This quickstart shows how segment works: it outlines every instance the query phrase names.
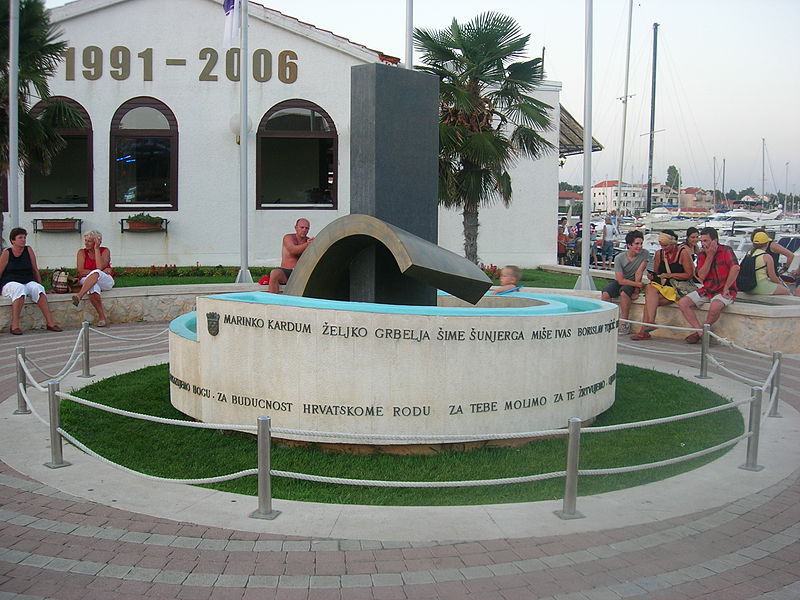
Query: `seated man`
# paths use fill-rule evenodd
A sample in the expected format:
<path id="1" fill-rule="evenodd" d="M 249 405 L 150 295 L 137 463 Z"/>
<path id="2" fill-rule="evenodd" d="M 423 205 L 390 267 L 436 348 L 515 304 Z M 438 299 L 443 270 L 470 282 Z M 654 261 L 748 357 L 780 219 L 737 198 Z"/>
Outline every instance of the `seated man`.
<path id="1" fill-rule="evenodd" d="M 611 281 L 602 292 L 603 301 L 609 301 L 613 298 L 619 297 L 620 319 L 628 320 L 631 303 L 638 297 L 640 290 L 646 285 L 641 281 L 649 259 L 649 252 L 643 249 L 643 232 L 634 230 L 627 233 L 625 239 L 627 250 L 617 255 L 614 262 L 615 268 L 615 280 Z M 619 326 L 619 335 L 626 335 L 630 333 L 630 323 L 624 323 Z"/>
<path id="2" fill-rule="evenodd" d="M 696 308 L 707 302 L 711 303 L 704 323 L 711 325 L 718 319 L 723 309 L 733 303 L 737 294 L 736 279 L 740 269 L 732 247 L 718 244 L 718 231 L 712 227 L 704 227 L 700 233 L 700 240 L 703 250 L 698 256 L 696 278 L 703 283 L 701 287 L 678 300 L 678 305 L 684 317 L 692 328 L 703 329 L 694 312 Z M 694 332 L 684 339 L 688 344 L 696 344 L 701 338 L 701 333 Z"/>
<path id="3" fill-rule="evenodd" d="M 281 268 L 270 271 L 269 280 L 269 292 L 274 293 L 280 293 L 280 285 L 285 284 L 290 276 L 300 257 L 314 238 L 309 238 L 308 233 L 310 229 L 310 223 L 306 218 L 301 218 L 296 221 L 294 234 L 286 234 L 283 238 L 281 256 Z"/>

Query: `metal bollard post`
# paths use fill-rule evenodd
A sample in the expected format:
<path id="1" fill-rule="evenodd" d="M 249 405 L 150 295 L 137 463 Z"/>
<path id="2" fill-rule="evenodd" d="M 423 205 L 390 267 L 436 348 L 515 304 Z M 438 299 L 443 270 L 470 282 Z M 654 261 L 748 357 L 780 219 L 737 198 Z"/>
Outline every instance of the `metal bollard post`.
<path id="1" fill-rule="evenodd" d="M 752 400 L 750 405 L 749 422 L 749 432 L 751 433 L 747 443 L 747 450 L 746 463 L 740 466 L 741 469 L 753 471 L 761 471 L 764 467 L 757 464 L 757 459 L 760 428 L 762 396 L 762 389 L 755 386 L 751 388 L 751 396 Z"/>
<path id="2" fill-rule="evenodd" d="M 20 361 L 20 360 L 25 361 L 25 348 L 19 345 L 16 349 L 16 370 L 17 392 L 17 408 L 13 414 L 17 415 L 26 414 L 30 414 L 31 412 L 26 403 L 23 392 L 27 392 L 27 377 Z"/>
<path id="3" fill-rule="evenodd" d="M 49 468 L 54 469 L 68 466 L 72 464 L 63 460 L 62 445 L 62 439 L 58 429 L 60 426 L 60 413 L 59 415 L 60 402 L 57 393 L 59 390 L 59 382 L 51 380 L 48 385 L 49 418 L 50 428 L 51 462 L 44 464 Z"/>
<path id="4" fill-rule="evenodd" d="M 781 416 L 778 412 L 779 396 L 780 390 L 780 379 L 782 364 L 782 352 L 777 351 L 773 353 L 773 366 L 777 361 L 777 367 L 771 383 L 770 394 L 770 408 L 767 416 L 772 417 L 781 418 Z"/>
<path id="5" fill-rule="evenodd" d="M 707 375 L 708 367 L 708 356 L 710 341 L 710 331 L 711 325 L 707 324 L 703 324 L 703 331 L 701 339 L 701 349 L 700 370 L 700 374 L 695 377 L 701 379 L 707 379 L 711 378 Z"/>
<path id="6" fill-rule="evenodd" d="M 581 426 L 581 419 L 573 417 L 568 420 L 568 430 L 569 434 L 568 441 L 567 462 L 565 488 L 562 510 L 553 512 L 563 520 L 584 518 L 584 515 L 576 510 L 576 506 L 580 444 Z"/>
<path id="7" fill-rule="evenodd" d="M 82 357 L 82 373 L 77 377 L 86 378 L 94 377 L 90 372 L 90 355 L 89 332 L 89 321 L 83 321 L 82 324 L 81 335 L 83 336 L 82 341 L 83 356 Z"/>
<path id="8" fill-rule="evenodd" d="M 281 512 L 272 509 L 271 482 L 271 458 L 270 454 L 271 436 L 270 425 L 271 427 L 271 421 L 270 417 L 264 416 L 260 416 L 257 421 L 258 449 L 258 509 L 249 515 L 251 518 L 271 520 L 275 519 Z"/>

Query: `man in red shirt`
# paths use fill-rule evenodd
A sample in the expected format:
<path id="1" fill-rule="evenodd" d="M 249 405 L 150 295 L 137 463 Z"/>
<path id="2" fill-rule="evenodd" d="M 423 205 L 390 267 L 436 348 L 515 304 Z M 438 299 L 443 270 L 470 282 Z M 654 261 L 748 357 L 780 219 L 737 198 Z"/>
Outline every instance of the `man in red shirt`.
<path id="1" fill-rule="evenodd" d="M 712 227 L 706 227 L 700 231 L 700 239 L 703 250 L 698 257 L 696 276 L 702 283 L 702 287 L 680 299 L 678 305 L 684 317 L 690 325 L 696 329 L 701 330 L 702 326 L 694 313 L 695 309 L 705 303 L 710 302 L 705 322 L 710 325 L 717 321 L 723 309 L 733 303 L 737 294 L 736 279 L 740 269 L 732 248 L 718 243 L 718 231 Z M 687 343 L 696 344 L 701 338 L 700 332 L 694 332 L 685 338 Z"/>

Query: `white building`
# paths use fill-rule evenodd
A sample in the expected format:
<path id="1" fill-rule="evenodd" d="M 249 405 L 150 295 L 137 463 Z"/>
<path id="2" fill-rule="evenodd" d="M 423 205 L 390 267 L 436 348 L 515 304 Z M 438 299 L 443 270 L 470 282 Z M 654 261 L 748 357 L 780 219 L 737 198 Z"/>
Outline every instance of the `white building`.
<path id="1" fill-rule="evenodd" d="M 618 180 L 607 180 L 594 185 L 591 190 L 593 211 L 603 213 L 608 213 L 615 211 L 620 214 L 630 215 L 645 212 L 645 197 L 641 186 L 624 182 L 620 186 Z"/>
<path id="2" fill-rule="evenodd" d="M 74 217 L 81 220 L 81 230 L 100 229 L 117 265 L 140 266 L 171 264 L 240 265 L 239 151 L 234 130 L 239 110 L 238 49 L 223 50 L 223 0 L 76 0 L 51 11 L 51 19 L 62 31 L 69 50 L 50 86 L 53 95 L 66 98 L 85 115 L 86 130 L 63 132 L 69 144 L 48 177 L 31 173 L 20 178 L 20 225 L 27 227 L 41 267 L 72 266 L 82 241 L 78 233 L 53 234 L 30 227 L 34 219 Z M 249 6 L 249 116 L 253 128 L 243 139 L 249 147 L 248 229 L 250 266 L 278 264 L 281 239 L 301 216 L 310 219 L 313 233 L 350 210 L 350 68 L 359 64 L 398 61 L 329 32 L 251 2 Z M 479 253 L 482 261 L 531 267 L 554 261 L 558 153 L 538 161 L 521 161 L 512 172 L 514 196 L 510 209 L 497 205 L 480 211 Z M 440 208 L 439 241 L 442 246 L 463 254 L 461 214 Z M 129 231 L 126 218 L 140 211 L 169 219 L 167 231 L 146 234 Z M 553 126 L 546 139 L 558 146 L 560 83 L 546 82 L 535 96 L 553 107 Z"/>

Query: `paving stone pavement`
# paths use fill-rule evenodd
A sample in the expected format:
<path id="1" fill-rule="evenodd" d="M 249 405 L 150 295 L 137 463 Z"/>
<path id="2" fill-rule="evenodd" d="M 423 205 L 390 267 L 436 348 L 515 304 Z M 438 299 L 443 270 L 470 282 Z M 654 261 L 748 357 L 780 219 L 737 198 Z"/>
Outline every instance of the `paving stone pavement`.
<path id="1" fill-rule="evenodd" d="M 716 507 L 650 523 L 570 534 L 455 542 L 352 539 L 305 538 L 222 528 L 149 516 L 75 497 L 35 480 L 0 462 L 0 600 L 177 598 L 194 599 L 374 599 L 597 600 L 629 598 L 730 600 L 756 598 L 775 600 L 800 598 L 800 465 L 793 465 L 789 476 L 765 489 Z M 15 385 L 14 346 L 22 344 L 43 369 L 59 370 L 73 348 L 75 330 L 63 334 L 27 332 L 24 338 L 0 335 L 0 398 L 11 398 Z M 729 368 L 754 378 L 765 378 L 770 362 L 716 346 L 713 353 Z M 782 401 L 800 409 L 800 359 L 787 356 L 781 373 Z M 667 357 L 671 363 L 695 370 L 697 361 L 680 342 L 654 340 L 647 348 L 678 352 Z M 164 323 L 138 323 L 110 328 L 116 335 L 143 336 L 165 329 Z M 150 348 L 133 350 L 123 355 L 96 354 L 94 364 L 155 352 Z M 622 340 L 620 360 L 638 353 Z M 12 412 L 17 402 L 12 398 L 0 403 L 0 410 Z M 93 336 L 93 347 L 115 344 Z"/>

